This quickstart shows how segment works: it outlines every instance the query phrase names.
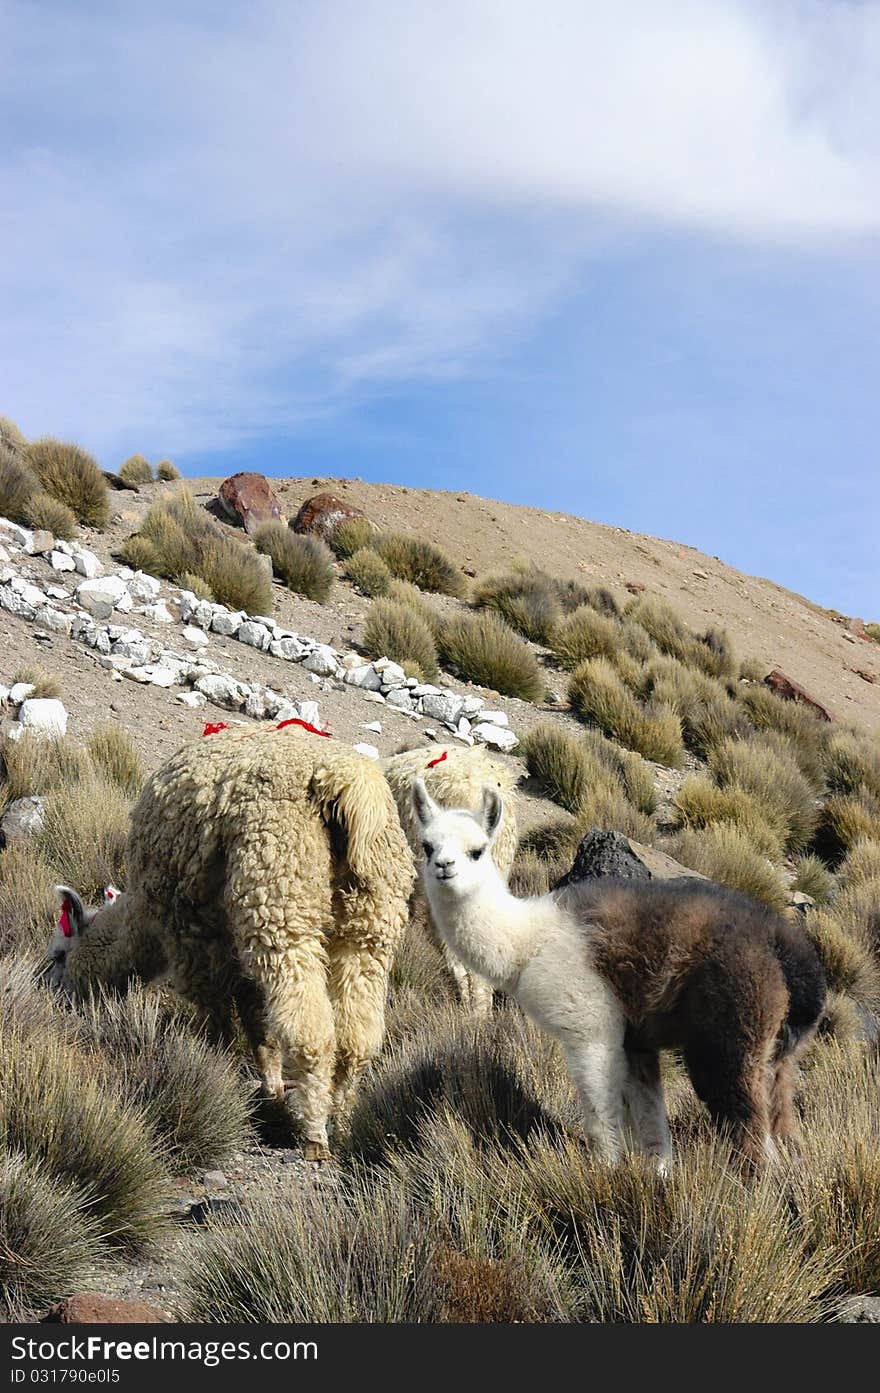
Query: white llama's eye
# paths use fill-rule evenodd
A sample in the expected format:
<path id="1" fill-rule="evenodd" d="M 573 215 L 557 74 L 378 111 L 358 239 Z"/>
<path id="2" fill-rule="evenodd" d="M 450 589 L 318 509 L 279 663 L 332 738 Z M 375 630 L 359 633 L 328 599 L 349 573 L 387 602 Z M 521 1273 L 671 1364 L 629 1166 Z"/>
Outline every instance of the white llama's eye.
<path id="1" fill-rule="evenodd" d="M 481 847 L 474 849 L 470 850 L 469 854 L 472 860 L 476 860 L 480 859 L 486 847 Z"/>
<path id="2" fill-rule="evenodd" d="M 430 859 L 433 853 L 433 849 L 432 845 L 426 842 L 422 842 L 422 847 L 426 858 Z"/>

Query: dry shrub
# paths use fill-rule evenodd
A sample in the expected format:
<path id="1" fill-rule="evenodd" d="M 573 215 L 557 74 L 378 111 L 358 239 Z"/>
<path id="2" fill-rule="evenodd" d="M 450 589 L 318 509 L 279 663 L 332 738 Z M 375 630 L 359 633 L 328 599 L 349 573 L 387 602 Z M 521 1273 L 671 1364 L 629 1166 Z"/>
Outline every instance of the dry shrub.
<path id="1" fill-rule="evenodd" d="M 560 616 L 560 604 L 556 586 L 551 577 L 536 569 L 530 572 L 518 571 L 504 575 L 488 577 L 477 584 L 471 601 L 476 607 L 493 610 L 514 629 L 527 639 L 541 643 L 546 642 Z"/>
<path id="2" fill-rule="evenodd" d="M 40 487 L 37 478 L 20 457 L 0 444 L 0 515 L 18 523 L 25 523 L 27 506 L 33 495 L 39 492 Z"/>
<path id="3" fill-rule="evenodd" d="M 58 914 L 58 902 L 54 888 L 56 876 L 30 841 L 11 844 L 0 852 L 0 953 L 21 950 L 44 952 Z"/>
<path id="4" fill-rule="evenodd" d="M 34 689 L 30 696 L 35 699 L 40 698 L 59 698 L 63 695 L 61 681 L 57 674 L 50 672 L 38 665 L 27 665 L 17 669 L 11 678 L 11 685 L 22 683 L 31 685 Z"/>
<path id="5" fill-rule="evenodd" d="M 6 1151 L 0 1154 L 0 1318 L 10 1321 L 36 1318 L 47 1305 L 88 1284 L 102 1253 L 97 1228 L 87 1213 L 85 1197 L 73 1187 L 58 1183 L 40 1164 L 20 1153 Z"/>
<path id="6" fill-rule="evenodd" d="M 7 416 L 0 414 L 0 448 L 4 447 L 16 454 L 24 454 L 27 446 L 27 439 L 13 420 Z"/>
<path id="7" fill-rule="evenodd" d="M 842 732 L 829 740 L 826 754 L 825 771 L 829 789 L 834 793 L 849 794 L 867 794 L 880 800 L 880 748 L 864 736 Z"/>
<path id="8" fill-rule="evenodd" d="M 179 579 L 180 589 L 190 591 L 197 599 L 214 602 L 215 598 L 213 591 L 202 576 L 189 572 L 184 572 Z"/>
<path id="9" fill-rule="evenodd" d="M 642 706 L 623 683 L 609 662 L 601 657 L 582 663 L 574 672 L 569 684 L 569 699 L 575 712 L 584 720 L 598 727 L 608 736 L 649 759 L 673 767 L 680 767 L 684 759 L 680 723 L 674 712 L 662 707 L 655 708 Z"/>
<path id="10" fill-rule="evenodd" d="M 823 789 L 828 725 L 805 706 L 783 698 L 763 686 L 749 686 L 740 693 L 739 702 L 752 725 L 757 730 L 776 733 L 785 737 L 791 752 L 805 775 L 817 790 Z"/>
<path id="11" fill-rule="evenodd" d="M 51 438 L 44 438 L 29 444 L 27 452 L 28 463 L 39 480 L 43 490 L 70 508 L 79 522 L 88 526 L 103 529 L 109 520 L 109 494 L 103 474 L 94 458 L 74 444 L 66 444 Z"/>
<path id="12" fill-rule="evenodd" d="M 387 595 L 392 581 L 391 573 L 382 558 L 369 547 L 359 549 L 345 563 L 345 574 L 361 593 L 370 598 L 381 597 Z"/>
<path id="13" fill-rule="evenodd" d="M 799 857 L 795 864 L 795 872 L 790 889 L 809 895 L 819 907 L 833 900 L 836 886 L 835 878 L 821 858 L 813 854 L 807 854 Z"/>
<path id="14" fill-rule="evenodd" d="M 880 800 L 867 794 L 836 794 L 827 799 L 822 807 L 814 844 L 818 852 L 830 864 L 835 866 L 848 855 L 849 851 L 857 843 L 864 840 L 880 843 Z"/>
<path id="15" fill-rule="evenodd" d="M 536 898 L 547 893 L 551 887 L 552 881 L 551 863 L 530 850 L 518 850 L 515 857 L 508 876 L 508 887 L 511 894 L 520 899 Z"/>
<path id="16" fill-rule="evenodd" d="M 657 598 L 642 595 L 627 606 L 625 612 L 628 618 L 642 627 L 661 651 L 674 657 L 688 666 L 731 682 L 738 677 L 739 669 L 728 636 L 720 630 L 710 629 L 701 637 L 692 633 L 671 607 Z"/>
<path id="17" fill-rule="evenodd" d="M 404 605 L 419 615 L 432 634 L 436 633 L 443 619 L 434 604 L 414 585 L 410 582 L 394 578 L 388 587 L 387 598 Z"/>
<path id="18" fill-rule="evenodd" d="M 870 622 L 865 624 L 865 631 L 867 635 L 877 643 L 880 643 L 880 623 Z"/>
<path id="19" fill-rule="evenodd" d="M 641 697 L 671 708 L 680 719 L 686 746 L 704 758 L 723 738 L 750 733 L 751 726 L 728 695 L 722 682 L 667 655 L 657 655 L 647 663 L 639 675 L 637 693 Z"/>
<path id="20" fill-rule="evenodd" d="M 618 787 L 605 767 L 593 756 L 584 742 L 560 725 L 546 721 L 536 726 L 522 738 L 521 752 L 530 774 L 537 779 L 546 795 L 571 813 L 578 814 L 586 801 L 596 781 L 610 791 Z"/>
<path id="21" fill-rule="evenodd" d="M 138 534 L 134 534 L 128 538 L 119 546 L 117 554 L 120 560 L 133 570 L 140 570 L 155 576 L 160 570 L 161 562 L 159 551 L 148 539 Z M 178 578 L 178 583 L 182 585 L 182 576 Z"/>
<path id="22" fill-rule="evenodd" d="M 137 486 L 153 482 L 153 472 L 149 461 L 141 454 L 133 454 L 120 466 L 119 475 L 125 482 Z"/>
<path id="23" fill-rule="evenodd" d="M 369 547 L 375 536 L 374 529 L 366 517 L 353 517 L 339 522 L 333 529 L 328 540 L 332 550 L 340 560 L 346 560 L 365 547 Z"/>
<path id="24" fill-rule="evenodd" d="M 70 507 L 45 492 L 39 491 L 32 494 L 28 499 L 24 509 L 23 520 L 29 527 L 48 530 L 57 539 L 71 541 L 77 533 L 77 518 Z"/>
<path id="25" fill-rule="evenodd" d="M 786 828 L 778 821 L 772 822 L 772 815 L 753 793 L 734 786 L 722 788 L 702 776 L 686 779 L 673 800 L 680 826 L 700 829 L 710 826 L 728 824 L 734 826 L 762 856 L 778 861 L 782 859 Z"/>
<path id="26" fill-rule="evenodd" d="M 380 537 L 372 543 L 394 576 L 412 583 L 422 590 L 450 595 L 461 599 L 466 593 L 466 583 L 463 575 L 446 553 L 432 543 L 422 539 L 403 534 L 389 533 Z"/>
<path id="27" fill-rule="evenodd" d="M 584 605 L 569 614 L 554 626 L 549 637 L 549 645 L 563 667 L 572 670 L 585 660 L 598 656 L 614 658 L 620 643 L 619 627 L 615 621 L 598 612 L 589 605 Z"/>
<path id="28" fill-rule="evenodd" d="M 584 604 L 589 605 L 600 614 L 612 619 L 619 619 L 622 613 L 620 604 L 612 591 L 601 585 L 592 585 L 584 586 L 574 581 L 556 581 L 556 587 L 563 607 L 568 613 Z"/>
<path id="29" fill-rule="evenodd" d="M 438 673 L 437 654 L 432 633 L 420 614 L 406 605 L 390 598 L 383 598 L 373 601 L 366 620 L 361 646 L 369 658 L 387 657 L 409 670 L 416 664 L 424 680 L 431 681 Z"/>
<path id="30" fill-rule="evenodd" d="M 835 902 L 835 913 L 840 920 L 859 933 L 862 939 L 876 952 L 880 952 L 880 875 L 871 879 L 867 879 L 855 884 L 845 885 L 840 891 Z"/>
<path id="31" fill-rule="evenodd" d="M 838 878 L 842 886 L 854 886 L 880 878 L 880 839 L 874 840 L 864 837 L 852 842 L 845 858 L 837 870 Z"/>
<path id="32" fill-rule="evenodd" d="M 438 650 L 442 664 L 463 680 L 527 701 L 538 702 L 544 698 L 545 688 L 534 653 L 495 612 L 485 611 L 477 614 L 464 613 L 450 617 L 439 629 L 437 641 Z"/>
<path id="33" fill-rule="evenodd" d="M 52 792 L 46 798 L 42 826 L 34 838 L 34 844 L 60 881 L 76 887 L 86 900 L 98 900 L 104 886 L 111 882 L 124 886 L 125 876 L 125 853 L 130 821 L 130 803 L 118 784 L 95 772 L 75 785 Z"/>
<path id="34" fill-rule="evenodd" d="M 755 798 L 771 824 L 783 830 L 787 849 L 795 852 L 804 849 L 809 843 L 817 827 L 819 815 L 813 790 L 783 738 L 764 735 L 747 741 L 725 740 L 711 751 L 709 768 L 721 787 L 745 790 Z"/>
<path id="35" fill-rule="evenodd" d="M 266 566 L 257 554 L 220 527 L 196 502 L 187 488 L 181 485 L 153 503 L 142 523 L 137 550 L 138 568 L 181 584 L 185 575 L 199 576 L 216 601 L 250 614 L 267 614 L 272 609 L 272 585 Z M 123 550 L 126 563 L 133 565 L 132 538 Z M 143 541 L 149 544 L 149 552 L 143 546 Z"/>
<path id="36" fill-rule="evenodd" d="M 752 656 L 740 660 L 739 675 L 741 680 L 754 683 L 763 683 L 770 665 L 760 658 Z"/>
<path id="37" fill-rule="evenodd" d="M 325 603 L 332 589 L 335 578 L 332 552 L 320 538 L 310 534 L 297 534 L 282 522 L 274 521 L 261 525 L 254 534 L 256 550 L 270 556 L 274 573 L 289 589 L 318 603 Z"/>
<path id="38" fill-rule="evenodd" d="M 85 751 L 64 738 L 43 739 L 28 732 L 18 741 L 4 739 L 0 748 L 3 764 L 4 782 L 0 790 L 0 802 L 3 806 L 21 797 L 45 794 L 75 786 L 89 771 L 89 759 Z"/>
<path id="39" fill-rule="evenodd" d="M 177 480 L 181 478 L 180 472 L 170 460 L 164 459 L 158 463 L 156 470 L 156 476 L 159 481 L 166 482 Z"/>
<path id="40" fill-rule="evenodd" d="M 858 926 L 848 923 L 838 911 L 820 909 L 809 912 L 805 919 L 805 928 L 816 947 L 823 965 L 829 986 L 834 990 L 846 995 L 865 1009 L 874 1012 L 880 1011 L 880 967 Z"/>
<path id="41" fill-rule="evenodd" d="M 742 892 L 778 911 L 784 909 L 787 902 L 786 888 L 780 873 L 755 848 L 752 842 L 734 824 L 717 823 L 698 830 L 686 829 L 672 839 L 669 852 L 683 864 L 721 884 Z"/>
<path id="42" fill-rule="evenodd" d="M 139 794 L 146 777 L 138 752 L 129 733 L 118 724 L 108 723 L 96 728 L 88 742 L 88 750 L 95 768 L 103 775 L 120 788 L 127 797 L 134 798 Z"/>

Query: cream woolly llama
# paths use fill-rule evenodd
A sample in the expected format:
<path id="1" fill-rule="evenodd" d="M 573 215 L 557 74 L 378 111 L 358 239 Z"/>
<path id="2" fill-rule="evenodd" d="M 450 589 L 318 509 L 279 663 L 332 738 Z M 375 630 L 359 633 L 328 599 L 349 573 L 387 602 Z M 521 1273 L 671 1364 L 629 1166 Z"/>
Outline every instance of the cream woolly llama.
<path id="1" fill-rule="evenodd" d="M 681 1048 L 692 1083 L 716 1125 L 728 1132 L 749 1166 L 774 1153 L 773 1138 L 786 1136 L 794 1127 L 793 1094 L 796 1058 L 816 1029 L 824 1005 L 825 983 L 816 951 L 803 931 L 745 897 L 704 881 L 638 882 L 611 879 L 581 882 L 530 900 L 511 897 L 489 854 L 504 813 L 496 788 L 486 787 L 481 815 L 441 809 L 416 779 L 413 797 L 425 854 L 423 878 L 436 927 L 452 949 L 472 969 L 515 998 L 535 1021 L 559 1039 L 581 1100 L 586 1128 L 602 1158 L 614 1162 L 627 1145 L 648 1153 L 664 1168 L 671 1154 L 659 1064 L 660 1048 Z"/>
<path id="2" fill-rule="evenodd" d="M 402 825 L 414 854 L 421 856 L 421 827 L 414 811 L 412 795 L 414 780 L 421 776 L 431 796 L 441 804 L 478 812 L 482 806 L 483 790 L 488 783 L 497 788 L 504 797 L 502 821 L 492 845 L 492 859 L 505 883 L 517 851 L 516 797 L 514 791 L 516 775 L 511 768 L 491 759 L 482 746 L 435 745 L 406 750 L 386 759 L 382 767 L 395 799 Z M 487 981 L 471 971 L 440 937 L 441 951 L 462 1003 L 476 1014 L 486 1014 L 491 1008 L 493 988 Z M 418 885 L 415 894 L 423 898 Z"/>
<path id="3" fill-rule="evenodd" d="M 281 1098 L 288 1078 L 311 1160 L 326 1157 L 329 1116 L 346 1105 L 367 1061 L 382 1046 L 388 973 L 406 920 L 414 873 L 412 858 L 387 784 L 374 762 L 337 741 L 290 725 L 256 733 L 222 731 L 184 747 L 150 778 L 134 808 L 128 845 L 126 892 L 90 919 L 75 896 L 69 912 L 71 935 L 56 952 L 55 978 L 77 995 L 99 982 L 122 987 L 134 974 L 149 980 L 166 973 L 174 988 L 198 1007 L 216 1041 L 231 1040 L 234 1005 L 250 1042 L 265 1094 Z"/>

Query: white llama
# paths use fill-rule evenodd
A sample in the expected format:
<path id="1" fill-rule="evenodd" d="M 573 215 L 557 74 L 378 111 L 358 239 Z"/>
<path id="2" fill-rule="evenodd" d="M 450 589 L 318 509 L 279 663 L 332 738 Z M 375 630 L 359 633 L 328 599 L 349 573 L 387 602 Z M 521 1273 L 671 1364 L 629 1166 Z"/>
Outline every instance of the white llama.
<path id="1" fill-rule="evenodd" d="M 815 951 L 803 931 L 748 899 L 707 882 L 687 879 L 662 883 L 607 880 L 580 883 L 530 900 L 511 896 L 488 851 L 501 823 L 503 806 L 497 787 L 484 788 L 482 814 L 444 809 L 432 800 L 422 780 L 414 781 L 413 806 L 421 828 L 425 860 L 423 879 L 435 926 L 447 945 L 475 972 L 518 1001 L 527 1014 L 559 1040 L 582 1105 L 586 1129 L 600 1158 L 613 1163 L 628 1148 L 648 1154 L 663 1171 L 672 1159 L 659 1064 L 660 1048 L 680 1047 L 696 1091 L 718 1127 L 729 1133 L 749 1166 L 774 1153 L 772 1139 L 792 1132 L 796 1055 L 815 1030 L 824 1004 L 824 978 Z"/>

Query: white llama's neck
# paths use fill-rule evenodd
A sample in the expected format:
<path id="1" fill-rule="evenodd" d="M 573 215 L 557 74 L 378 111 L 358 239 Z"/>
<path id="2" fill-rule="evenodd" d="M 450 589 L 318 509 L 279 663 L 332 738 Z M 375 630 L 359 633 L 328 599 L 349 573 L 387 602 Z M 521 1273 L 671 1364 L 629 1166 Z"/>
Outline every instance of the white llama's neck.
<path id="1" fill-rule="evenodd" d="M 518 899 L 510 894 L 504 881 L 490 861 L 484 880 L 465 894 L 458 893 L 432 878 L 428 879 L 426 889 L 436 928 L 448 945 L 467 967 L 499 989 L 512 991 L 524 965 L 532 955 L 545 917 L 538 908 L 544 902 Z"/>

